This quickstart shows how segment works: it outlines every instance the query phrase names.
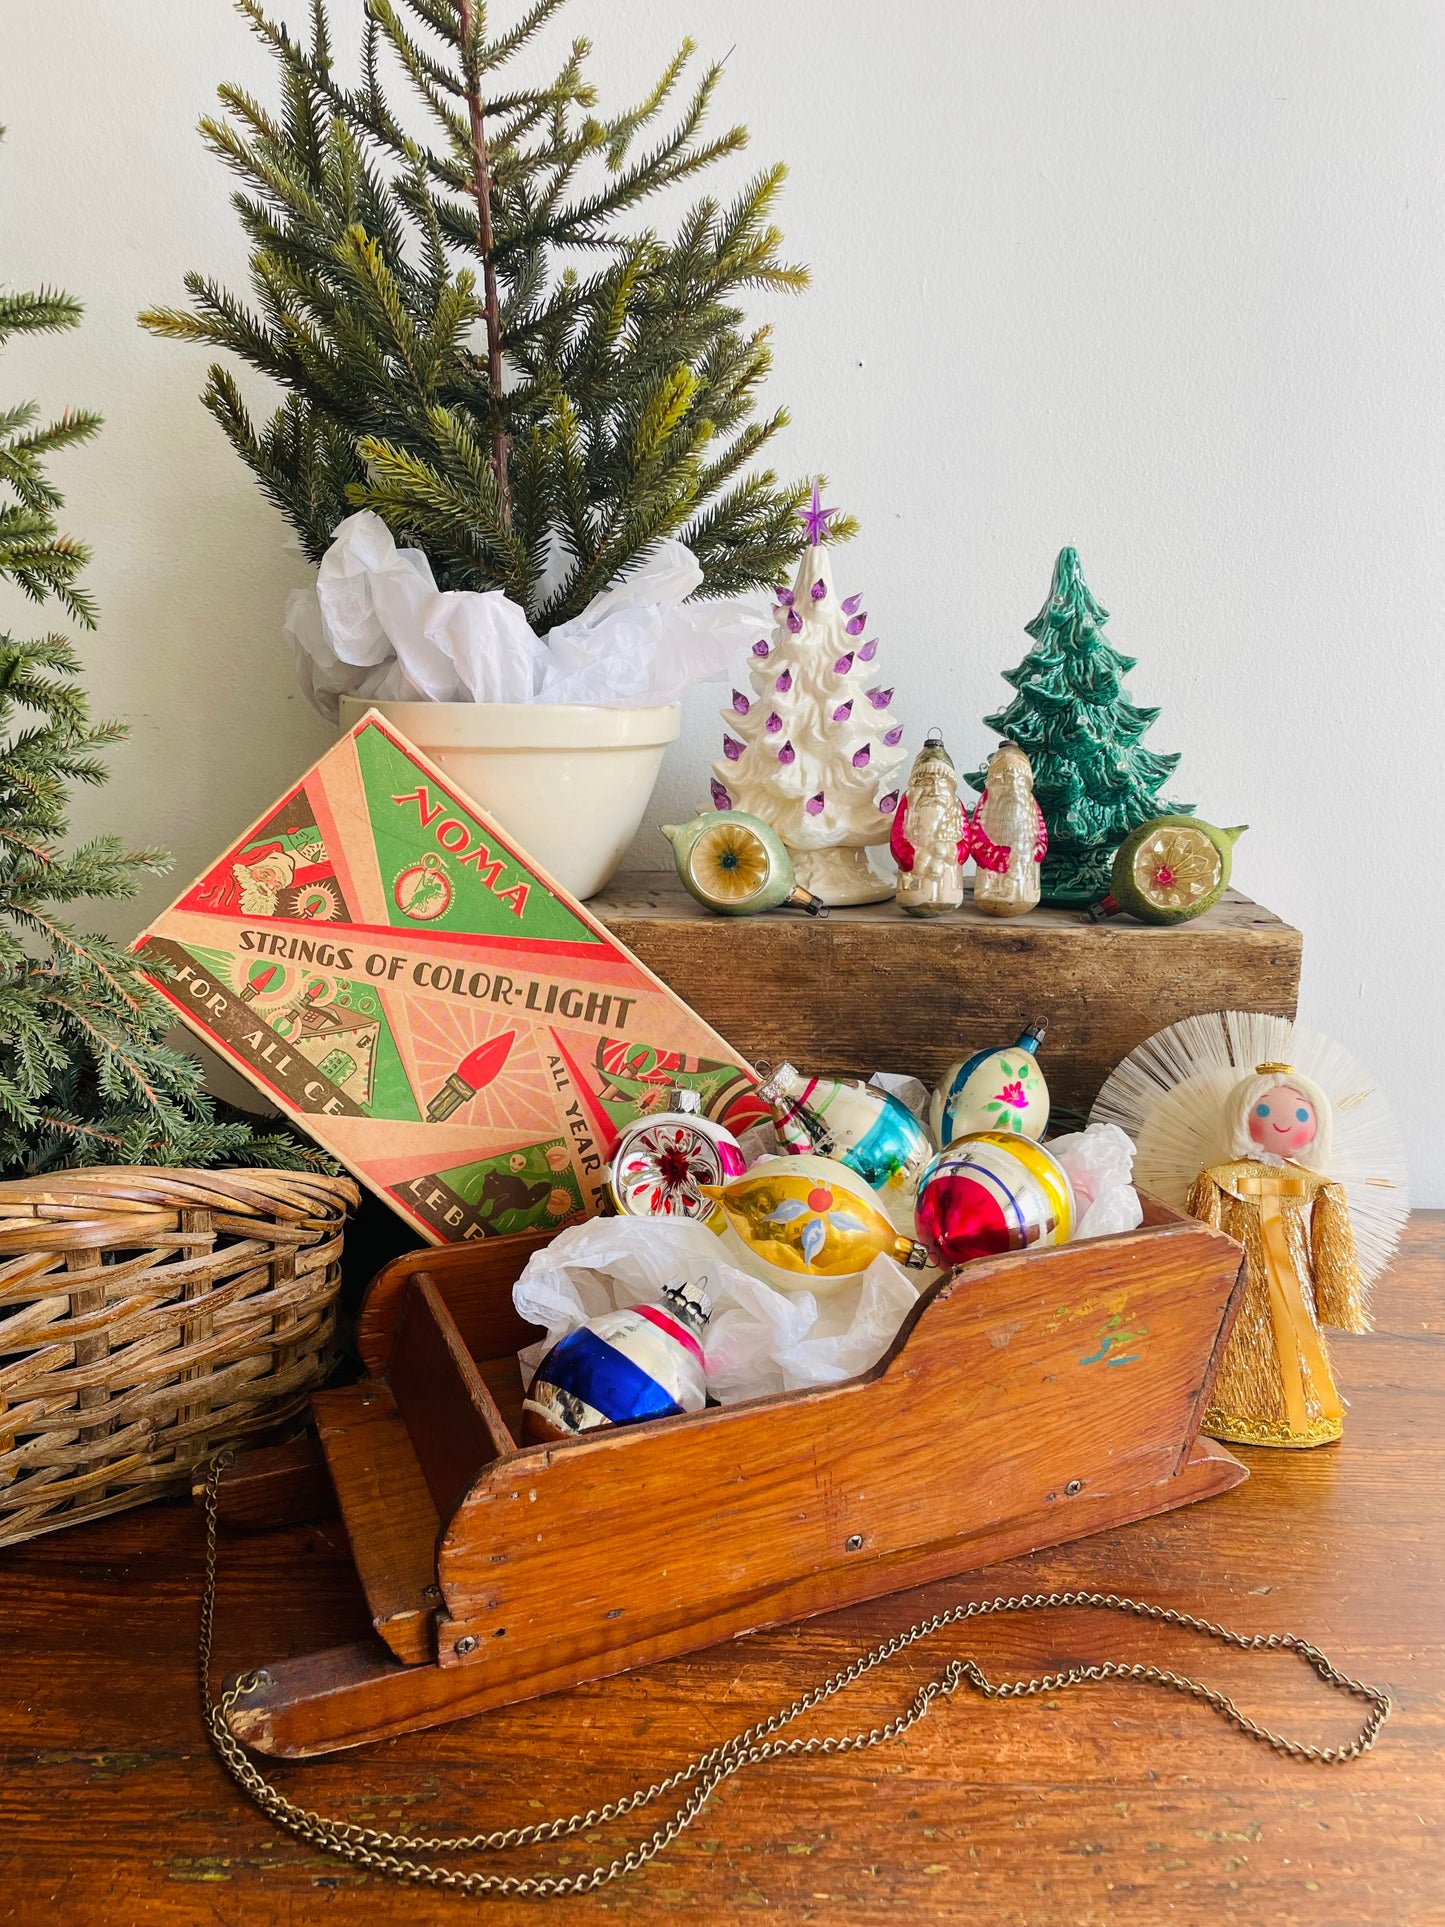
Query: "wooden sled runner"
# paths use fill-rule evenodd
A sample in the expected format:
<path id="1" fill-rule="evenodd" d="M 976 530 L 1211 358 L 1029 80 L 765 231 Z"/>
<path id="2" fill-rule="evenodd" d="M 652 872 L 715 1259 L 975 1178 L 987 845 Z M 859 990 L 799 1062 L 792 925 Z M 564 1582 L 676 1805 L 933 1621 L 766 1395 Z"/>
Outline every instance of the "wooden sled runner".
<path id="1" fill-rule="evenodd" d="M 974 1262 L 941 1281 L 916 1306 L 883 1361 L 849 1382 L 530 1448 L 517 1445 L 522 1391 L 515 1350 L 540 1335 L 514 1313 L 510 1288 L 540 1236 L 409 1254 L 378 1275 L 364 1305 L 358 1334 L 369 1377 L 313 1399 L 320 1443 L 245 1454 L 220 1486 L 221 1517 L 249 1525 L 294 1521 L 339 1503 L 376 1637 L 270 1666 L 230 1715 L 236 1737 L 264 1754 L 309 1757 L 469 1715 L 1120 1525 L 1225 1491 L 1247 1476 L 1242 1465 L 1196 1431 L 1235 1305 L 1242 1255 L 1234 1242 L 1150 1203 L 1139 1231 L 1097 1242 Z"/>

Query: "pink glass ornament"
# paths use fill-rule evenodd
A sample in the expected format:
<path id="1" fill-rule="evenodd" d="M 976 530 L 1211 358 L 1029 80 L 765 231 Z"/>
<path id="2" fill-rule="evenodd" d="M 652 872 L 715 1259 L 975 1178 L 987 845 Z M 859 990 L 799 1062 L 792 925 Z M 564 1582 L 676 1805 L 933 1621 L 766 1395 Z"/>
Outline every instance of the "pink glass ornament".
<path id="1" fill-rule="evenodd" d="M 819 815 L 825 807 L 825 791 L 819 791 L 816 795 L 808 799 L 804 805 L 806 813 L 810 815 Z"/>
<path id="2" fill-rule="evenodd" d="M 871 755 L 870 746 L 865 743 L 859 750 L 854 753 L 851 760 L 854 768 L 861 769 L 866 768 L 869 764 Z"/>
<path id="3" fill-rule="evenodd" d="M 861 594 L 856 594 L 847 598 L 842 604 L 843 613 L 849 616 L 855 614 L 861 605 L 862 598 Z"/>
<path id="4" fill-rule="evenodd" d="M 746 715 L 750 712 L 751 706 L 750 700 L 735 688 L 732 692 L 732 708 L 740 715 Z"/>
<path id="5" fill-rule="evenodd" d="M 759 639 L 753 646 L 752 654 L 758 658 L 766 658 L 770 652 L 769 643 L 764 639 Z"/>
<path id="6" fill-rule="evenodd" d="M 765 731 L 770 734 L 776 733 L 782 729 L 781 719 L 775 711 L 768 716 L 765 725 Z"/>
<path id="7" fill-rule="evenodd" d="M 810 593 L 813 601 L 822 601 L 826 596 L 826 585 L 822 580 L 818 580 L 813 583 Z"/>
<path id="8" fill-rule="evenodd" d="M 795 634 L 800 632 L 803 626 L 802 618 L 795 608 L 788 611 L 787 624 L 790 631 Z"/>
<path id="9" fill-rule="evenodd" d="M 836 708 L 833 713 L 832 720 L 840 723 L 848 720 L 851 714 L 853 703 L 851 699 Z"/>
<path id="10" fill-rule="evenodd" d="M 736 762 L 744 753 L 745 745 L 725 733 L 723 741 L 724 753 L 729 761 Z"/>
<path id="11" fill-rule="evenodd" d="M 883 689 L 872 689 L 867 692 L 869 700 L 873 707 L 878 710 L 885 710 L 890 703 L 895 692 L 894 687 Z"/>
<path id="12" fill-rule="evenodd" d="M 778 753 L 778 759 L 781 764 L 790 765 L 795 759 L 796 753 L 790 741 L 784 744 Z"/>
<path id="13" fill-rule="evenodd" d="M 858 659 L 863 662 L 870 662 L 875 658 L 878 647 L 878 641 L 874 639 L 862 647 L 858 652 Z"/>
<path id="14" fill-rule="evenodd" d="M 732 808 L 731 798 L 723 785 L 714 778 L 711 782 L 711 795 L 715 808 L 722 811 L 726 811 Z"/>
<path id="15" fill-rule="evenodd" d="M 851 635 L 861 634 L 866 626 L 867 620 L 866 611 L 853 617 L 846 625 L 846 632 Z"/>
<path id="16" fill-rule="evenodd" d="M 896 811 L 899 800 L 899 792 L 895 791 L 884 794 L 878 801 L 878 807 L 881 813 L 889 814 Z"/>
<path id="17" fill-rule="evenodd" d="M 786 670 L 776 679 L 775 688 L 779 693 L 788 693 L 792 686 L 792 676 L 790 670 Z"/>
<path id="18" fill-rule="evenodd" d="M 834 666 L 834 673 L 838 675 L 846 675 L 851 669 L 854 659 L 853 652 L 836 659 Z"/>
<path id="19" fill-rule="evenodd" d="M 903 726 L 899 725 L 885 733 L 883 740 L 887 747 L 895 747 L 901 740 L 903 733 Z"/>

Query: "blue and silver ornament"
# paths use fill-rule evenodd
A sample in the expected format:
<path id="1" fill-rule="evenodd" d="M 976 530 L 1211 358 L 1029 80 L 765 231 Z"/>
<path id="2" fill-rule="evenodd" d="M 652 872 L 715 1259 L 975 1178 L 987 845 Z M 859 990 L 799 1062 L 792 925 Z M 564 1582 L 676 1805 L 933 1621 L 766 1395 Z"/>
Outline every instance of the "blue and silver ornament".
<path id="1" fill-rule="evenodd" d="M 664 1290 L 660 1302 L 606 1312 L 586 1320 L 554 1345 L 539 1364 L 523 1407 L 523 1439 L 531 1443 L 565 1440 L 603 1427 L 625 1425 L 701 1410 L 706 1402 L 702 1337 L 713 1311 L 704 1278 L 696 1284 L 678 1281 Z"/>

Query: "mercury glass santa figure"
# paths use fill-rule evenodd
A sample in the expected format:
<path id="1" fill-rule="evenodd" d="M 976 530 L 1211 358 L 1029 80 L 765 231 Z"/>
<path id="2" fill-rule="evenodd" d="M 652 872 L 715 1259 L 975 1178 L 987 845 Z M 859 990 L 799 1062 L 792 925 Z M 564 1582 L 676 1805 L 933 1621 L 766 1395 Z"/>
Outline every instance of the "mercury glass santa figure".
<path id="1" fill-rule="evenodd" d="M 938 730 L 932 730 L 913 763 L 906 792 L 894 815 L 889 847 L 899 869 L 894 893 L 899 906 L 909 913 L 925 917 L 938 915 L 960 907 L 963 895 L 962 871 L 969 853 L 970 840 L 967 813 L 959 798 L 955 768 Z"/>

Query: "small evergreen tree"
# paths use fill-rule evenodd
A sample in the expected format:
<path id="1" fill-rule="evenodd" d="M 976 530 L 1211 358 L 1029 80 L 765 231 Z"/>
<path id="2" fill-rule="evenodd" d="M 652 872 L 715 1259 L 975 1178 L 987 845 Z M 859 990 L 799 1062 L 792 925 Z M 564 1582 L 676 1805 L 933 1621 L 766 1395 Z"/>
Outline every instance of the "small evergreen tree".
<path id="1" fill-rule="evenodd" d="M 102 751 L 125 736 L 117 724 L 92 721 L 79 683 L 76 653 L 62 634 L 20 640 L 0 629 L 0 1173 L 11 1176 L 94 1163 L 302 1162 L 305 1156 L 290 1139 L 255 1139 L 243 1123 L 218 1121 L 195 1060 L 164 1045 L 172 1016 L 140 977 L 131 955 L 103 937 L 78 934 L 66 919 L 67 907 L 80 900 L 132 896 L 141 877 L 166 867 L 163 851 L 127 851 L 118 837 L 102 836 L 66 852 L 68 783 L 104 781 Z M 79 579 L 89 551 L 56 527 L 62 499 L 45 474 L 48 457 L 95 435 L 100 418 L 86 411 L 67 411 L 46 426 L 32 403 L 0 407 L 0 583 L 11 582 L 35 602 L 55 601 L 88 629 L 94 627 L 94 608 Z M 0 292 L 0 349 L 13 335 L 74 327 L 80 306 L 63 292 Z"/>
<path id="2" fill-rule="evenodd" d="M 1058 903 L 1091 903 L 1108 892 L 1113 852 L 1134 827 L 1164 813 L 1192 813 L 1194 806 L 1161 801 L 1158 794 L 1179 761 L 1178 753 L 1161 755 L 1141 747 L 1140 740 L 1160 712 L 1129 702 L 1122 680 L 1136 663 L 1115 650 L 1102 633 L 1109 616 L 1084 583 L 1076 550 L 1067 546 L 1058 555 L 1048 602 L 1026 629 L 1036 644 L 1021 664 L 1003 676 L 1018 692 L 1006 709 L 985 718 L 986 725 L 1024 750 L 1032 765 L 1034 792 L 1048 827 L 1049 847 L 1042 869 L 1043 900 Z M 967 778 L 976 789 L 984 786 L 981 770 Z"/>
<path id="3" fill-rule="evenodd" d="M 573 616 L 663 538 L 680 536 L 705 570 L 704 595 L 723 596 L 778 581 L 802 546 L 795 514 L 807 490 L 746 469 L 787 418 L 752 419 L 756 395 L 771 362 L 767 328 L 748 330 L 735 300 L 742 289 L 801 289 L 807 272 L 782 262 L 769 214 L 785 170 L 767 169 L 728 207 L 702 199 L 670 239 L 625 225 L 629 212 L 745 145 L 745 129 L 700 136 L 721 68 L 708 68 L 670 131 L 649 135 L 692 56 L 687 42 L 640 105 L 603 119 L 584 71 L 589 43 L 576 40 L 555 79 L 539 86 L 508 86 L 503 73 L 567 0 L 532 0 L 514 26 L 491 35 L 482 0 L 355 0 L 364 13 L 357 84 L 340 78 L 324 0 L 311 0 L 309 45 L 270 19 L 256 0 L 237 6 L 280 63 L 283 106 L 277 115 L 233 85 L 219 89 L 226 117 L 201 122 L 205 142 L 244 183 L 232 200 L 250 240 L 254 309 L 197 273 L 187 276 L 191 310 L 153 309 L 140 318 L 155 333 L 231 351 L 291 392 L 258 431 L 227 368 L 212 366 L 203 401 L 317 561 L 346 514 L 369 507 L 425 552 L 442 589 L 505 589 L 541 630 Z M 434 132 L 429 143 L 405 131 L 382 87 L 387 68 L 410 83 Z"/>

